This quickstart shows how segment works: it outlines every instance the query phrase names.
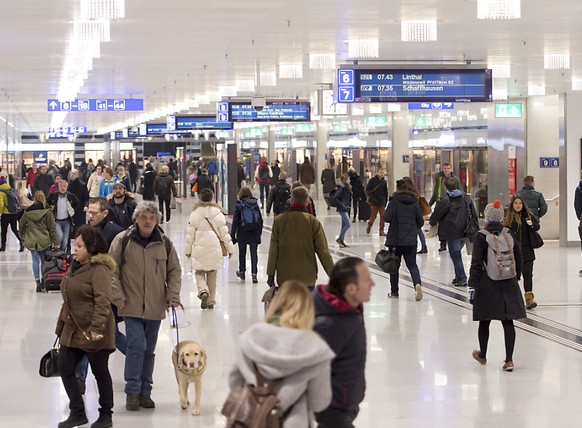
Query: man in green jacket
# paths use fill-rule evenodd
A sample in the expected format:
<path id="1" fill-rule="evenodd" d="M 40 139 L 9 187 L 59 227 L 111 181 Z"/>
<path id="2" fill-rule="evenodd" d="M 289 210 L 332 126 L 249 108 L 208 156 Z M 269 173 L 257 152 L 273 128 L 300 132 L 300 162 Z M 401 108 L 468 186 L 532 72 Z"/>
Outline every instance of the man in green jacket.
<path id="1" fill-rule="evenodd" d="M 461 183 L 458 177 L 454 176 L 451 164 L 447 162 L 442 164 L 442 171 L 438 173 L 433 190 L 433 192 L 429 204 L 431 206 L 438 202 L 447 195 L 447 191 L 444 184 L 445 179 L 451 177 L 455 178 L 456 182 L 456 186 L 455 188 L 462 191 Z M 439 239 L 440 241 L 440 247 L 438 251 L 441 252 L 446 251 L 446 240 Z"/>
<path id="2" fill-rule="evenodd" d="M 523 182 L 524 186 L 519 192 L 519 193 L 527 205 L 530 210 L 538 219 L 538 220 L 546 214 L 548 209 L 548 206 L 542 193 L 535 190 L 535 178 L 529 175 L 524 177 Z"/>
<path id="3" fill-rule="evenodd" d="M 291 193 L 291 205 L 289 210 L 280 214 L 274 219 L 269 250 L 267 269 L 268 283 L 271 287 L 275 285 L 275 273 L 277 277 L 277 283 L 282 284 L 288 280 L 297 280 L 308 285 L 312 290 L 315 285 L 317 278 L 317 266 L 316 253 L 328 276 L 333 266 L 333 261 L 329 252 L 326 236 L 323 227 L 317 218 L 307 213 L 305 209 L 308 199 L 308 190 L 304 187 L 296 187 Z"/>

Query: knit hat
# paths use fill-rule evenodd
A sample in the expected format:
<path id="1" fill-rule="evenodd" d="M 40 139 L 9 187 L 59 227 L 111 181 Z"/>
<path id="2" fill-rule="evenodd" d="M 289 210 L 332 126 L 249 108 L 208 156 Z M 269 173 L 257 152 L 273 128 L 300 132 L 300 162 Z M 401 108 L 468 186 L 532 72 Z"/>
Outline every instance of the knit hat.
<path id="1" fill-rule="evenodd" d="M 488 204 L 485 208 L 484 213 L 484 217 L 486 221 L 502 222 L 504 217 L 504 210 L 499 200 L 496 200 L 492 203 Z"/>

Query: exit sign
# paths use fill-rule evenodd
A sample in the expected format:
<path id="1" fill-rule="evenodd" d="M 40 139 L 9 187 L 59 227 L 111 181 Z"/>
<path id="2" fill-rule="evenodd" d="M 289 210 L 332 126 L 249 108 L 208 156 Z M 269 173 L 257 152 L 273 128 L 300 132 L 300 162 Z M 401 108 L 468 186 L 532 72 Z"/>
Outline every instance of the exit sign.
<path id="1" fill-rule="evenodd" d="M 515 104 L 495 104 L 495 118 L 522 118 L 522 103 L 517 103 Z"/>

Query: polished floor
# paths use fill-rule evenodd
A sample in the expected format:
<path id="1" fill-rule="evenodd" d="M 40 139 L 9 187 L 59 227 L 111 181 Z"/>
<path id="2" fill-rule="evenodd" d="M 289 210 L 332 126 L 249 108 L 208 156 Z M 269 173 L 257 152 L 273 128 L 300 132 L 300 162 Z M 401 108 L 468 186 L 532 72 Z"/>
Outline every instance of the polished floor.
<path id="1" fill-rule="evenodd" d="M 335 244 L 340 222 L 339 216 L 318 203 L 319 218 L 323 222 L 334 259 L 350 254 L 363 257 L 373 270 L 376 285 L 371 300 L 365 307 L 368 347 L 366 396 L 356 423 L 356 427 L 505 427 L 518 428 L 541 427 L 579 427 L 582 415 L 582 279 L 577 273 L 582 267 L 580 248 L 562 248 L 550 241 L 538 251 L 534 272 L 534 290 L 539 306 L 528 312 L 528 319 L 518 323 L 514 373 L 501 371 L 504 350 L 501 323 L 492 324 L 487 366 L 480 366 L 471 358 L 471 351 L 477 347 L 477 324 L 472 321 L 466 290 L 451 287 L 452 265 L 447 254 L 437 252 L 438 240 L 429 239 L 429 254 L 418 256 L 424 288 L 424 299 L 416 303 L 407 270 L 402 270 L 400 300 L 387 299 L 388 277 L 374 268 L 373 257 L 383 243 L 376 226 L 370 235 L 365 234 L 365 223 L 354 223 L 344 239 L 351 247 L 341 250 Z M 162 324 L 157 348 L 152 399 L 156 400 L 156 409 L 127 412 L 124 406 L 123 357 L 118 351 L 112 355 L 110 362 L 115 394 L 114 425 L 118 427 L 224 427 L 220 409 L 227 393 L 227 374 L 232 361 L 233 347 L 239 333 L 262 318 L 263 308 L 260 299 L 266 287 L 265 269 L 272 218 L 267 218 L 259 258 L 259 285 L 240 281 L 235 275 L 238 260 L 236 253 L 219 274 L 217 305 L 213 311 L 200 309 L 188 261 L 181 255 L 183 271 L 182 296 L 185 311 L 180 313 L 180 339 L 197 339 L 206 348 L 209 360 L 204 379 L 201 416 L 195 417 L 180 409 L 177 387 L 170 358 L 176 334 L 167 321 Z M 29 253 L 18 253 L 14 236 L 9 235 L 8 250 L 0 255 L 0 427 L 53 427 L 68 414 L 68 401 L 59 378 L 45 379 L 38 376 L 39 359 L 53 343 L 54 328 L 61 301 L 59 293 L 43 294 L 35 293 Z M 163 227 L 182 253 L 187 218 L 191 204 L 186 202 L 183 213 L 175 213 L 170 224 Z M 90 374 L 85 398 L 90 421 L 97 419 L 96 382 Z M 465 256 L 465 267 L 469 266 L 469 256 Z M 326 282 L 322 272 L 318 282 Z"/>

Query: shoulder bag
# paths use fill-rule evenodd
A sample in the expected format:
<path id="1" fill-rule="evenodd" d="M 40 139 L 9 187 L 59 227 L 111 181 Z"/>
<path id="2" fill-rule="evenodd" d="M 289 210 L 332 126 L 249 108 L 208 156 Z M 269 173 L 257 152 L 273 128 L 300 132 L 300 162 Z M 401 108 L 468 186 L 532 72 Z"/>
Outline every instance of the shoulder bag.
<path id="1" fill-rule="evenodd" d="M 228 252 L 225 244 L 218 233 L 214 228 L 208 218 L 205 218 L 208 223 L 210 227 L 216 235 L 219 241 L 221 248 L 222 252 L 222 256 L 225 257 L 228 255 Z"/>
<path id="2" fill-rule="evenodd" d="M 479 230 L 479 225 L 478 220 L 473 217 L 472 211 L 468 202 L 467 201 L 466 196 L 463 196 L 466 209 L 467 213 L 467 223 L 464 230 L 464 236 L 470 241 L 468 242 L 473 242 L 474 236 Z"/>
<path id="3" fill-rule="evenodd" d="M 58 363 L 60 352 L 59 336 L 58 335 L 51 349 L 45 354 L 41 357 L 39 371 L 39 375 L 42 377 L 58 377 L 61 375 L 58 368 Z"/>
<path id="4" fill-rule="evenodd" d="M 422 216 L 426 216 L 430 214 L 431 214 L 432 210 L 428 202 L 424 196 L 419 196 L 419 205 L 422 215 Z"/>
<path id="5" fill-rule="evenodd" d="M 531 227 L 528 226 L 528 229 L 530 244 L 533 249 L 537 249 L 543 246 L 544 242 L 540 234 L 535 230 Z M 530 219 L 531 221 L 531 216 Z"/>
<path id="6" fill-rule="evenodd" d="M 399 272 L 401 261 L 401 257 L 397 255 L 394 248 L 389 247 L 380 250 L 376 255 L 375 260 L 376 264 L 386 273 L 395 274 Z M 393 217 L 390 223 L 390 229 L 394 228 L 393 233 L 397 233 L 396 228 L 396 211 L 395 209 Z"/>

